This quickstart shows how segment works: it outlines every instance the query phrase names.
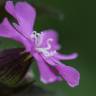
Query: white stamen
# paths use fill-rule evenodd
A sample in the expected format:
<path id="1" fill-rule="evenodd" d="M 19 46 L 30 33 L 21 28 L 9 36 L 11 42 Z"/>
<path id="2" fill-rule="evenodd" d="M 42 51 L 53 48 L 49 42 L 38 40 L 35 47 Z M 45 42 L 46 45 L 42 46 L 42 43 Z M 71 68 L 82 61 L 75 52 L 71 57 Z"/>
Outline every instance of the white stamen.
<path id="1" fill-rule="evenodd" d="M 34 38 L 35 39 L 35 43 L 36 49 L 38 52 L 43 53 L 44 56 L 49 57 L 54 56 L 54 55 L 56 52 L 56 50 L 52 51 L 48 51 L 50 50 L 52 46 L 51 47 L 51 42 L 54 40 L 51 38 L 49 38 L 46 43 L 47 43 L 47 47 L 43 48 L 39 46 L 42 44 L 43 40 L 43 36 L 44 36 L 43 32 L 39 33 L 38 33 L 35 31 L 34 30 L 31 36 L 31 38 Z"/>
<path id="2" fill-rule="evenodd" d="M 46 51 L 47 50 L 51 49 L 51 44 L 49 43 L 53 41 L 52 37 L 51 39 L 50 37 L 47 41 L 47 45 L 49 46 L 46 47 Z"/>

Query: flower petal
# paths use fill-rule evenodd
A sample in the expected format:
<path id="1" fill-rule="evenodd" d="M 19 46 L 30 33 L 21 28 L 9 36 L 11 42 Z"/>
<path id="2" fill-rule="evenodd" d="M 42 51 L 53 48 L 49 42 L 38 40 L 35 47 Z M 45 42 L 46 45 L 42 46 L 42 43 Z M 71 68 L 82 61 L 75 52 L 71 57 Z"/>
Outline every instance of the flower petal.
<path id="1" fill-rule="evenodd" d="M 3 37 L 4 37 L 15 40 L 23 44 L 27 50 L 30 50 L 30 46 L 31 46 L 28 40 L 22 35 L 13 28 L 9 22 L 7 18 L 6 17 L 0 25 L 0 36 Z"/>
<path id="2" fill-rule="evenodd" d="M 78 85 L 79 85 L 80 76 L 79 72 L 75 69 L 69 66 L 66 66 L 62 64 L 63 65 L 58 65 L 56 68 L 64 79 L 65 79 L 69 86 L 74 87 Z"/>
<path id="3" fill-rule="evenodd" d="M 5 37 L 18 41 L 20 41 L 21 37 L 21 35 L 12 27 L 7 18 L 6 17 L 0 25 L 0 36 Z"/>
<path id="4" fill-rule="evenodd" d="M 58 37 L 57 33 L 53 30 L 44 30 L 46 31 L 41 31 L 44 33 L 40 36 L 42 36 L 42 42 L 40 47 L 45 48 L 49 46 L 47 45 L 51 45 L 50 51 L 51 49 L 51 51 L 54 50 L 59 50 L 60 48 L 60 46 L 58 42 Z M 51 42 L 51 40 L 52 40 L 52 41 Z"/>
<path id="5" fill-rule="evenodd" d="M 77 53 L 73 53 L 68 55 L 64 55 L 64 54 L 57 53 L 56 55 L 55 53 L 55 58 L 61 60 L 72 60 L 77 58 L 78 56 L 78 54 Z"/>
<path id="6" fill-rule="evenodd" d="M 54 66 L 61 65 L 63 63 L 61 62 L 53 56 L 54 57 L 47 58 L 43 55 L 42 54 L 43 59 L 50 65 L 56 67 Z M 66 65 L 65 64 L 65 66 L 66 66 Z"/>
<path id="7" fill-rule="evenodd" d="M 6 6 L 5 7 L 8 12 L 14 17 L 16 18 L 19 24 L 18 27 L 16 24 L 16 28 L 23 33 L 29 34 L 32 33 L 33 29 L 32 31 L 34 23 L 36 15 L 35 9 L 28 4 L 29 3 L 23 2 L 19 2 L 15 4 L 17 5 L 14 5 L 12 1 L 7 1 Z"/>
<path id="8" fill-rule="evenodd" d="M 53 60 L 54 57 L 47 58 L 43 55 L 41 53 L 41 55 L 46 63 L 50 64 L 48 65 L 56 66 L 56 64 Z"/>
<path id="9" fill-rule="evenodd" d="M 43 60 L 41 56 L 37 54 L 34 55 L 37 62 L 38 68 L 39 66 L 40 74 L 40 79 L 44 84 L 45 82 L 45 84 L 54 82 L 60 80 L 60 78 L 59 78 L 53 73 L 52 72 L 47 65 Z"/>

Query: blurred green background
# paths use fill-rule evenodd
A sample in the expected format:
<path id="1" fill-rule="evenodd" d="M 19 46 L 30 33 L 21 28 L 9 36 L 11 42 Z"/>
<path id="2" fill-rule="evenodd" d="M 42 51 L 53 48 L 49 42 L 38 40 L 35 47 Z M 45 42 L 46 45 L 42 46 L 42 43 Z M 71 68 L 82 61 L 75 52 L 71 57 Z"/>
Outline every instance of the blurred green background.
<path id="1" fill-rule="evenodd" d="M 46 29 L 54 29 L 58 32 L 59 36 L 59 41 L 62 46 L 62 48 L 61 52 L 66 54 L 68 53 L 77 52 L 79 53 L 79 57 L 75 60 L 71 61 L 68 61 L 64 62 L 64 63 L 74 67 L 79 70 L 79 71 L 81 75 L 80 85 L 79 86 L 74 88 L 70 88 L 65 82 L 59 82 L 54 84 L 46 85 L 43 84 L 38 81 L 38 84 L 44 88 L 51 90 L 57 91 L 57 95 L 55 96 L 96 96 L 96 67 L 96 54 L 95 56 L 96 42 L 95 40 L 96 36 L 96 17 L 95 12 L 96 14 L 96 10 L 95 6 L 96 6 L 95 0 L 72 0 L 26 0 L 29 2 L 34 5 L 37 9 L 37 17 L 36 21 L 35 30 L 40 31 Z M 13 41 L 2 38 L 0 38 L 0 42 L 4 42 L 5 43 L 1 43 L 0 46 L 2 48 L 7 48 L 11 46 L 16 47 L 16 45 L 14 45 L 15 42 Z M 16 42 L 17 45 L 18 47 L 18 45 Z M 16 1 L 18 0 L 14 0 Z M 59 94 L 58 92 L 59 90 Z"/>

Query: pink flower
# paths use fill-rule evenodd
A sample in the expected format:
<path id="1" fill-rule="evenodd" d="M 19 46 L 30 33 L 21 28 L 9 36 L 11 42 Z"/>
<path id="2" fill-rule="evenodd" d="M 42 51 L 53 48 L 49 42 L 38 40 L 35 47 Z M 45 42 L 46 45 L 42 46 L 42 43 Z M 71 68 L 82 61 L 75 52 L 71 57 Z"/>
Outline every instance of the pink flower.
<path id="1" fill-rule="evenodd" d="M 32 28 L 34 27 L 34 23 L 36 15 L 36 12 L 34 8 L 27 3 L 25 2 L 19 2 L 14 5 L 12 1 L 8 1 L 5 7 L 7 12 L 11 14 L 18 22 L 18 24 L 14 23 L 14 21 L 11 25 L 7 18 L 5 18 L 3 22 L 0 25 L 0 36 L 3 37 L 9 38 L 15 40 L 19 42 L 25 46 L 26 51 L 31 52 L 29 53 L 33 56 L 37 63 L 38 67 L 40 71 L 40 79 L 43 83 L 48 84 L 46 83 L 51 83 L 56 81 L 60 81 L 64 79 L 68 84 L 69 86 L 74 87 L 78 85 L 79 83 L 80 75 L 78 71 L 72 67 L 66 65 L 61 62 L 60 60 L 72 60 L 76 58 L 77 58 L 78 54 L 76 53 L 75 53 L 68 55 L 64 55 L 59 53 L 58 50 L 60 50 L 60 46 L 58 43 L 58 37 L 57 33 L 53 30 L 47 30 L 40 32 L 42 33 L 38 33 Z"/>

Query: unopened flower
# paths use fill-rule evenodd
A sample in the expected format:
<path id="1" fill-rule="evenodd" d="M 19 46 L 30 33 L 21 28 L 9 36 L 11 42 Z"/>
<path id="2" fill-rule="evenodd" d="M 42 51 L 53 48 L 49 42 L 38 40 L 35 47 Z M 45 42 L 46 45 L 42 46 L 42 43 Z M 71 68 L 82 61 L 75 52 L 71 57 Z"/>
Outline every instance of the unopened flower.
<path id="1" fill-rule="evenodd" d="M 25 46 L 26 52 L 30 52 L 30 53 L 35 60 L 36 60 L 38 67 L 40 71 L 40 79 L 43 83 L 48 84 L 46 83 L 51 83 L 56 81 L 60 81 L 64 79 L 67 82 L 69 86 L 74 87 L 78 85 L 79 83 L 80 75 L 78 71 L 72 67 L 66 65 L 61 62 L 60 60 L 72 60 L 76 58 L 77 58 L 78 54 L 76 53 L 75 53 L 68 55 L 64 55 L 59 53 L 58 50 L 60 50 L 60 46 L 58 42 L 58 37 L 57 33 L 53 30 L 45 30 L 39 33 L 38 33 L 33 29 L 34 25 L 34 23 L 36 15 L 35 9 L 27 3 L 25 2 L 19 2 L 14 5 L 12 1 L 8 1 L 5 7 L 7 12 L 11 14 L 18 22 L 18 24 L 14 23 L 10 24 L 10 23 L 6 17 L 4 20 L 0 25 L 0 36 L 3 37 L 9 38 L 15 40 L 19 42 Z"/>

